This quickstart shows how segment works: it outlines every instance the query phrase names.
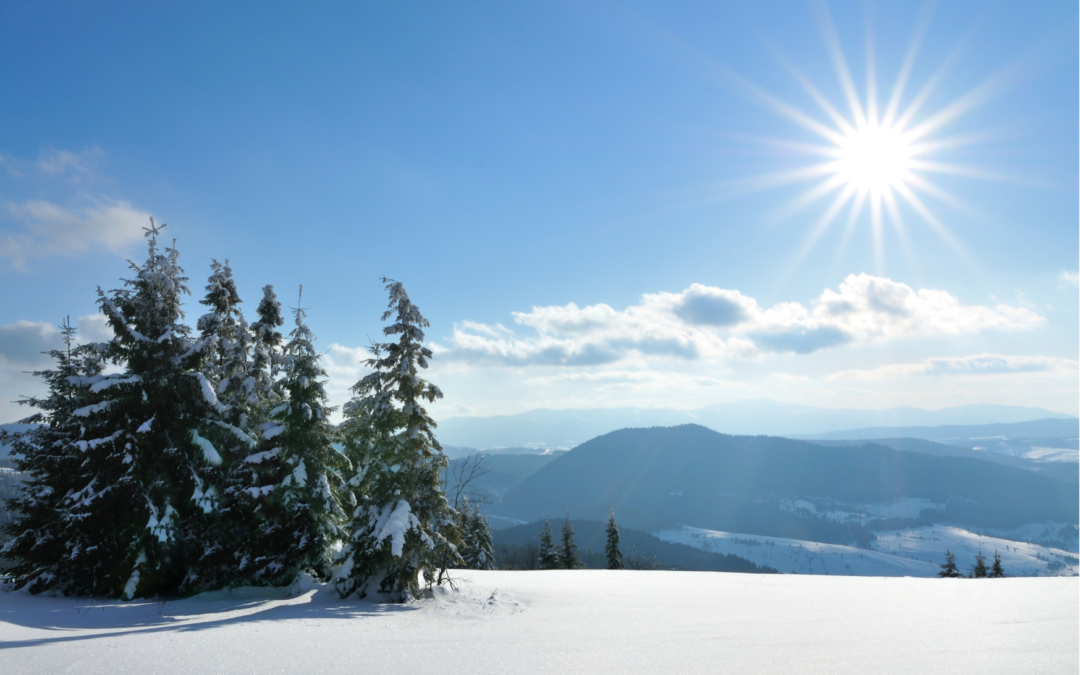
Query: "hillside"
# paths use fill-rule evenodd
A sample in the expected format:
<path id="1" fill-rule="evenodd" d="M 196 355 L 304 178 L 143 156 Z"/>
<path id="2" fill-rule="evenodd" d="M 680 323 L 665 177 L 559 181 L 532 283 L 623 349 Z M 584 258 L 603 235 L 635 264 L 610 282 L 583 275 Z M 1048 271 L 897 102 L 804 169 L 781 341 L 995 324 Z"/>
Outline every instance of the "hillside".
<path id="1" fill-rule="evenodd" d="M 623 428 L 699 424 L 723 433 L 736 434 L 802 435 L 872 427 L 937 427 L 943 425 L 981 425 L 993 423 L 1008 423 L 1055 418 L 1070 420 L 1074 430 L 1078 422 L 1075 417 L 1039 408 L 983 404 L 928 410 L 911 407 L 901 407 L 879 410 L 825 408 L 760 399 L 720 403 L 692 410 L 653 408 L 571 409 L 560 410 L 538 409 L 514 415 L 480 417 L 453 417 L 439 421 L 439 438 L 444 444 L 482 449 L 521 446 L 556 448 L 570 448 L 597 436 Z M 872 437 L 923 436 L 918 433 L 876 433 Z"/>
<path id="2" fill-rule="evenodd" d="M 899 451 L 879 445 L 835 449 L 783 438 L 723 435 L 693 424 L 678 427 L 622 430 L 593 439 L 548 464 L 507 492 L 491 513 L 528 520 L 569 511 L 571 517 L 602 520 L 613 507 L 627 526 L 652 532 L 684 524 L 710 529 L 844 544 L 871 540 L 867 528 L 874 520 L 856 516 L 845 522 L 793 506 L 793 500 L 803 499 L 831 504 L 834 512 L 855 505 L 892 503 L 905 500 L 920 507 L 904 516 L 912 525 L 943 521 L 989 528 L 1007 528 L 1039 522 L 1077 523 L 1079 487 L 1026 471 L 974 459 Z M 883 525 L 890 520 L 885 515 L 877 520 Z"/>

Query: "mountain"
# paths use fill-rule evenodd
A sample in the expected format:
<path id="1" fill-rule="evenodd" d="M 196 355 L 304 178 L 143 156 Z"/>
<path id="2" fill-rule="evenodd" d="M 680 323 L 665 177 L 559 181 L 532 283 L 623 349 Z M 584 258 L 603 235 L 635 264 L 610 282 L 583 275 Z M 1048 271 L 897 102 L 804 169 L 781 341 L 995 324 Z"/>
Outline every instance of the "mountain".
<path id="1" fill-rule="evenodd" d="M 490 513 L 527 520 L 566 513 L 575 518 L 602 520 L 613 507 L 627 526 L 652 531 L 686 525 L 716 530 L 839 543 L 869 543 L 873 527 L 946 522 L 976 527 L 1007 528 L 1042 522 L 1077 523 L 1079 486 L 1018 469 L 975 459 L 901 451 L 875 444 L 844 448 L 825 447 L 802 441 L 775 437 L 723 435 L 695 424 L 667 428 L 625 429 L 594 438 L 547 464 L 507 492 L 499 503 L 490 505 Z M 891 505 L 904 507 L 892 514 L 869 505 Z"/>
<path id="2" fill-rule="evenodd" d="M 447 445 L 477 448 L 494 448 L 518 446 L 553 448 L 570 448 L 597 436 L 619 429 L 633 427 L 670 426 L 690 423 L 699 424 L 723 433 L 736 434 L 764 434 L 784 436 L 818 434 L 835 430 L 874 427 L 965 425 L 1018 422 L 1054 418 L 1076 421 L 1074 417 L 1037 408 L 983 404 L 928 410 L 910 407 L 901 407 L 879 410 L 821 408 L 762 399 L 716 404 L 693 410 L 629 408 L 565 410 L 538 409 L 515 415 L 484 417 L 452 417 L 439 422 L 439 439 Z M 913 434 L 877 433 L 875 437 L 911 436 Z"/>

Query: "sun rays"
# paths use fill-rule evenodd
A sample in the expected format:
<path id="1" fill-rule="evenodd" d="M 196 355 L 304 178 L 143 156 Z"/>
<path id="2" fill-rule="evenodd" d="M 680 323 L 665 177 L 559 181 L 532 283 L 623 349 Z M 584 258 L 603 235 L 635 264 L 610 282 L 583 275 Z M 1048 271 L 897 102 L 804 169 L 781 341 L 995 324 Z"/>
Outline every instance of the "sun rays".
<path id="1" fill-rule="evenodd" d="M 936 210 L 942 205 L 971 217 L 976 211 L 948 190 L 934 176 L 947 175 L 983 180 L 1011 180 L 978 167 L 945 162 L 936 156 L 945 151 L 989 140 L 985 134 L 947 133 L 961 117 L 990 99 L 1017 78 L 1018 63 L 933 110 L 930 105 L 960 50 L 959 46 L 940 62 L 929 77 L 916 88 L 912 76 L 930 16 L 926 7 L 920 12 L 902 62 L 886 96 L 881 96 L 870 20 L 866 27 L 865 65 L 866 83 L 859 90 L 826 5 L 813 5 L 813 14 L 842 95 L 831 98 L 776 47 L 771 50 L 811 102 L 809 111 L 786 101 L 727 71 L 728 77 L 748 98 L 809 132 L 812 139 L 758 138 L 749 140 L 804 159 L 796 166 L 737 180 L 736 192 L 768 190 L 782 186 L 803 184 L 807 187 L 769 214 L 771 222 L 786 220 L 824 201 L 820 217 L 813 218 L 792 267 L 796 267 L 833 226 L 843 227 L 838 251 L 844 251 L 857 228 L 868 222 L 877 272 L 884 269 L 886 228 L 890 226 L 902 249 L 910 256 L 909 223 L 927 226 L 963 260 L 974 262 Z"/>

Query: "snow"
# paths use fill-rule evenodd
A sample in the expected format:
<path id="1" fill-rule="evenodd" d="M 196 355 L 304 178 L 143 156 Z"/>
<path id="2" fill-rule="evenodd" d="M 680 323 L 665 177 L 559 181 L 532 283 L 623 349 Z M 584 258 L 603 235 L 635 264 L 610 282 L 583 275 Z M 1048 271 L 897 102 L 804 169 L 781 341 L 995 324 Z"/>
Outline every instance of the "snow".
<path id="1" fill-rule="evenodd" d="M 1030 543 L 1014 541 L 976 534 L 960 528 L 942 525 L 936 525 L 906 530 L 879 532 L 873 546 L 876 550 L 910 558 L 920 559 L 939 565 L 945 562 L 944 553 L 946 548 L 955 554 L 958 567 L 966 572 L 975 565 L 975 556 L 981 548 L 988 565 L 992 564 L 994 552 L 998 551 L 1007 574 L 1018 576 L 1075 576 L 1080 574 L 1080 557 L 1076 553 Z"/>
<path id="2" fill-rule="evenodd" d="M 1057 578 L 961 580 L 727 574 L 702 572 L 562 570 L 533 572 L 456 571 L 457 591 L 438 587 L 432 598 L 402 606 L 377 605 L 355 600 L 344 601 L 306 579 L 291 589 L 237 589 L 176 601 L 107 602 L 0 592 L 0 633 L 6 673 L 252 673 L 403 673 L 453 675 L 460 673 L 762 673 L 956 673 L 1076 673 L 1078 668 L 1078 579 Z"/>
<path id="3" fill-rule="evenodd" d="M 200 390 L 206 402 L 213 408 L 219 412 L 224 412 L 229 408 L 218 400 L 214 388 L 204 374 L 200 372 L 189 373 L 198 380 L 200 385 Z"/>
<path id="4" fill-rule="evenodd" d="M 411 506 L 407 500 L 402 499 L 393 504 L 388 504 L 384 506 L 373 530 L 375 534 L 375 541 L 380 544 L 389 537 L 391 541 L 391 552 L 393 556 L 398 557 L 402 555 L 406 534 L 412 528 L 420 529 L 420 523 L 418 519 L 411 511 Z"/>
<path id="5" fill-rule="evenodd" d="M 1074 576 L 1080 573 L 1080 556 L 1068 551 L 976 534 L 957 527 L 936 525 L 904 530 L 876 532 L 872 550 L 810 541 L 725 532 L 689 527 L 656 533 L 661 540 L 689 545 L 704 551 L 735 555 L 789 574 L 824 574 L 833 575 L 934 577 L 939 571 L 947 549 L 954 553 L 961 571 L 967 572 L 974 564 L 974 557 L 980 546 L 990 565 L 995 549 L 1000 553 L 1006 574 L 1017 576 Z"/>
<path id="6" fill-rule="evenodd" d="M 676 530 L 666 530 L 656 534 L 662 540 L 692 546 L 701 550 L 734 555 L 788 574 L 825 574 L 832 575 L 933 577 L 940 569 L 936 564 L 849 546 L 783 538 L 724 532 L 687 527 Z"/>
<path id="7" fill-rule="evenodd" d="M 193 442 L 200 447 L 207 462 L 214 466 L 220 466 L 223 460 L 221 456 L 211 442 L 200 436 L 196 430 L 192 429 L 190 433 Z"/>

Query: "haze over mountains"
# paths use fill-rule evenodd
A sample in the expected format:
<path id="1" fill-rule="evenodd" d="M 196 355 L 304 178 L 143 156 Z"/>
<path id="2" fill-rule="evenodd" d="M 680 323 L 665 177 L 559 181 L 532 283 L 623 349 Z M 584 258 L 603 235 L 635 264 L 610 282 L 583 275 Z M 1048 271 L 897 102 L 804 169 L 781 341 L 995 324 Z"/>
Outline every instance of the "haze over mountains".
<path id="1" fill-rule="evenodd" d="M 1023 422 L 1044 419 L 1076 420 L 1068 415 L 1040 408 L 983 404 L 928 410 L 908 406 L 877 410 L 822 408 L 760 399 L 717 404 L 694 410 L 627 408 L 564 410 L 538 409 L 515 415 L 483 417 L 453 417 L 440 421 L 438 431 L 439 439 L 445 445 L 484 449 L 517 446 L 569 449 L 605 433 L 631 427 L 673 426 L 690 423 L 701 425 L 722 433 L 741 435 L 799 436 L 878 427 L 938 427 L 948 425 L 976 425 Z M 913 435 L 909 433 L 887 433 L 879 429 L 871 435 L 839 436 L 843 438 L 881 438 Z"/>

